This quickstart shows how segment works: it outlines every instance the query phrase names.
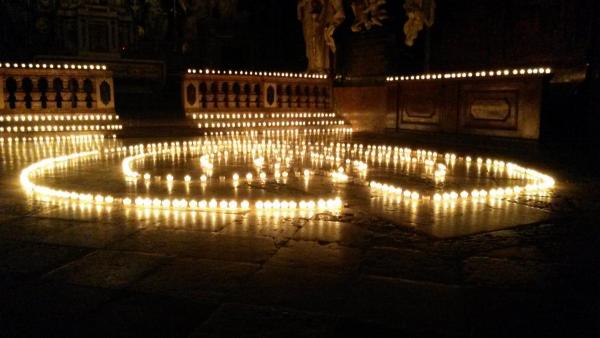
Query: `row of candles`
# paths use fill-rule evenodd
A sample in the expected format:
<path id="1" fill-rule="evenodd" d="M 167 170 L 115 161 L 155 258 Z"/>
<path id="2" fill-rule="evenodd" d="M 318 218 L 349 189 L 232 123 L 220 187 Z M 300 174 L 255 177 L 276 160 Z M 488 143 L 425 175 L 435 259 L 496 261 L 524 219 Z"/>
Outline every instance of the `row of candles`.
<path id="1" fill-rule="evenodd" d="M 66 64 L 42 63 L 12 63 L 6 62 L 4 63 L 0 62 L 0 68 L 11 68 L 34 69 L 53 69 L 90 70 L 107 70 L 107 66 L 102 64 Z"/>
<path id="2" fill-rule="evenodd" d="M 191 114 L 193 120 L 194 119 L 248 119 L 277 118 L 332 118 L 336 117 L 336 113 L 327 113 L 323 112 L 317 113 L 305 112 L 300 113 L 273 113 L 267 114 L 270 116 L 265 116 L 265 113 L 226 113 L 196 114 L 198 113 Z"/>
<path id="3" fill-rule="evenodd" d="M 543 75 L 552 73 L 552 69 L 547 67 L 537 67 L 535 68 L 505 69 L 501 70 L 491 70 L 487 71 L 485 70 L 473 72 L 456 72 L 446 73 L 424 74 L 413 75 L 395 76 L 389 76 L 385 78 L 387 82 L 407 81 L 416 80 L 430 80 L 453 79 L 474 78 L 496 77 L 519 76 L 532 76 Z"/>
<path id="4" fill-rule="evenodd" d="M 278 72 L 256 71 L 229 70 L 201 69 L 188 69 L 187 72 L 188 74 L 211 75 L 223 75 L 258 76 L 266 76 L 271 77 L 290 78 L 317 79 L 326 79 L 329 77 L 325 74 L 294 73 L 290 72 Z"/>
<path id="5" fill-rule="evenodd" d="M 247 200 L 223 199 L 219 200 L 215 198 L 198 200 L 182 198 L 178 199 L 144 197 L 140 196 L 117 198 L 107 194 L 60 190 L 36 184 L 31 180 L 32 176 L 40 176 L 46 171 L 59 167 L 67 167 L 81 159 L 98 157 L 101 151 L 96 151 L 73 153 L 73 154 L 49 158 L 37 162 L 22 170 L 20 176 L 20 183 L 25 190 L 45 199 L 57 199 L 68 200 L 79 203 L 85 203 L 101 205 L 112 205 L 119 204 L 127 207 L 132 206 L 147 209 L 216 210 L 242 210 L 249 209 L 253 206 L 256 209 L 291 209 L 314 210 L 337 210 L 344 206 L 340 198 L 320 199 L 314 200 L 310 199 L 294 200 L 270 199 L 254 201 L 253 205 Z M 104 150 L 109 153 L 127 152 L 127 148 L 116 147 Z"/>
<path id="6" fill-rule="evenodd" d="M 321 126 L 340 125 L 344 125 L 346 121 L 340 120 L 333 121 L 331 120 L 319 120 L 317 121 L 280 121 L 258 122 L 224 122 L 198 123 L 198 128 L 237 128 L 260 127 L 277 127 L 300 126 Z"/>
<path id="7" fill-rule="evenodd" d="M 260 131 L 264 135 L 270 136 L 291 135 L 295 135 L 299 134 L 308 135 L 339 135 L 337 136 L 346 135 L 350 135 L 353 131 L 351 127 L 335 126 L 328 126 L 330 127 L 310 128 L 306 128 L 298 129 L 300 128 L 282 129 L 271 129 Z M 207 136 L 236 136 L 257 135 L 260 133 L 255 130 L 230 130 L 226 131 L 208 131 L 203 134 Z"/>
<path id="8" fill-rule="evenodd" d="M 31 132 L 50 132 L 89 131 L 111 131 L 122 130 L 122 125 L 110 124 L 112 125 L 41 125 L 13 126 L 0 126 L 0 132 L 16 133 Z"/>
<path id="9" fill-rule="evenodd" d="M 119 116 L 112 114 L 46 114 L 40 113 L 42 114 L 12 115 L 0 115 L 0 122 L 10 122 L 15 121 L 15 122 L 52 121 L 104 121 L 119 120 Z"/>

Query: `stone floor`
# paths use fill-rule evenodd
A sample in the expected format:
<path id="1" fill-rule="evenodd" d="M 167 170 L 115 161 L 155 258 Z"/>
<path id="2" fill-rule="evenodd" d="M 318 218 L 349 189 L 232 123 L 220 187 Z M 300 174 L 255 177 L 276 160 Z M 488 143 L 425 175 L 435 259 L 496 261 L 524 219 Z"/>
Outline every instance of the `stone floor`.
<path id="1" fill-rule="evenodd" d="M 365 336 L 454 337 L 594 337 L 600 334 L 598 261 L 600 201 L 600 178 L 575 174 L 549 161 L 544 164 L 558 172 L 560 186 L 551 202 L 533 208 L 551 213 L 552 217 L 512 224 L 501 229 L 491 229 L 453 236 L 438 236 L 362 208 L 346 208 L 339 216 L 317 215 L 310 217 L 262 217 L 251 214 L 234 214 L 214 219 L 181 220 L 177 227 L 167 218 L 130 219 L 120 211 L 70 214 L 56 206 L 24 200 L 16 177 L 31 153 L 16 154 L 4 154 L 0 186 L 0 336 L 66 337 L 70 336 L 289 337 Z"/>

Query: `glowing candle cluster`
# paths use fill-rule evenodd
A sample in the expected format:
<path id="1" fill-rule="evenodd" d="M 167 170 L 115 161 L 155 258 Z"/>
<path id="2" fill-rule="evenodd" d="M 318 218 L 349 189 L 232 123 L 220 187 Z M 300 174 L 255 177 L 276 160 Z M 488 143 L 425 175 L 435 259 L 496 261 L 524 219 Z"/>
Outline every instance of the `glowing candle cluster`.
<path id="1" fill-rule="evenodd" d="M 141 175 L 130 167 L 134 160 L 150 155 L 155 155 L 162 151 L 175 151 L 192 146 L 202 146 L 198 143 L 186 143 L 182 145 L 178 143 L 169 144 L 165 143 L 108 148 L 93 151 L 76 153 L 68 155 L 44 159 L 28 167 L 21 172 L 20 179 L 23 188 L 37 196 L 41 196 L 45 198 L 54 198 L 79 203 L 102 205 L 120 205 L 146 209 L 210 210 L 243 210 L 253 208 L 263 210 L 336 210 L 344 206 L 340 198 L 321 199 L 281 200 L 276 198 L 251 202 L 247 200 L 207 198 L 198 200 L 186 198 L 173 198 L 138 196 L 115 197 L 99 193 L 61 190 L 35 184 L 31 177 L 38 177 L 55 168 L 63 168 L 73 164 L 82 159 L 96 159 L 103 154 L 121 154 L 134 153 L 122 161 L 122 169 L 125 175 L 132 179 L 137 179 Z M 219 143 L 213 144 L 209 142 L 204 147 L 214 146 L 218 150 Z M 173 182 L 174 178 L 170 173 L 167 177 L 167 181 Z M 239 174 L 233 174 L 233 181 L 239 181 Z M 186 175 L 184 179 L 187 182 L 191 181 L 191 177 Z M 143 175 L 144 179 L 150 178 L 147 173 Z M 245 176 L 251 179 L 251 172 Z"/>
<path id="2" fill-rule="evenodd" d="M 145 210 L 222 211 L 243 211 L 247 210 L 268 211 L 285 210 L 338 211 L 345 205 L 339 196 L 333 196 L 309 198 L 313 184 L 328 185 L 335 191 L 347 185 L 354 185 L 374 196 L 399 201 L 445 203 L 464 201 L 490 201 L 507 198 L 514 198 L 522 194 L 538 194 L 547 192 L 556 185 L 553 178 L 536 170 L 503 160 L 450 153 L 443 154 L 430 150 L 388 145 L 366 145 L 324 137 L 307 138 L 303 133 L 282 134 L 271 135 L 241 135 L 205 137 L 198 140 L 178 142 L 162 142 L 124 146 L 106 146 L 95 150 L 74 152 L 69 155 L 50 157 L 34 163 L 21 172 L 20 181 L 24 189 L 39 199 L 107 206 L 118 206 Z M 110 158 L 121 159 L 121 171 L 132 191 L 121 193 L 107 194 L 100 191 L 76 191 L 51 187 L 35 183 L 58 168 L 67 173 L 82 163 L 90 165 Z M 200 163 L 200 172 L 155 174 L 150 167 L 135 169 L 137 162 L 154 163 L 158 160 L 172 160 L 174 164 L 191 159 Z M 293 198 L 244 196 L 243 191 L 260 190 L 275 184 L 296 184 L 295 188 L 304 187 L 307 196 Z M 208 184 L 227 184 L 232 197 L 212 196 Z M 164 179 L 169 187 L 169 194 L 155 192 L 150 181 Z M 459 170 L 464 170 L 464 177 L 472 180 L 456 183 L 451 179 L 460 176 Z M 171 188 L 176 192 L 187 191 L 186 197 L 172 197 Z M 192 196 L 190 187 L 201 192 L 201 196 Z M 404 179 L 408 176 L 417 177 L 419 182 Z M 138 192 L 138 181 L 142 189 L 146 185 L 146 192 Z"/>
<path id="3" fill-rule="evenodd" d="M 477 165 L 478 170 L 485 166 L 494 173 L 506 173 L 509 178 L 522 180 L 524 184 L 518 185 L 497 186 L 489 189 L 475 188 L 470 191 L 464 190 L 455 191 L 455 190 L 436 192 L 430 195 L 425 194 L 416 190 L 411 190 L 397 185 L 385 183 L 373 180 L 369 184 L 371 189 L 387 195 L 391 195 L 416 200 L 421 199 L 437 201 L 450 201 L 471 199 L 475 200 L 486 199 L 496 199 L 505 197 L 518 195 L 523 192 L 536 193 L 546 191 L 554 187 L 556 181 L 551 177 L 535 170 L 522 167 L 513 163 L 496 160 L 477 158 Z M 436 182 L 446 176 L 447 166 L 442 163 L 437 163 L 437 170 L 434 171 L 434 178 Z M 442 159 L 452 165 L 458 160 L 456 154 L 446 154 Z M 471 167 L 472 161 L 470 156 L 467 156 L 462 159 L 465 163 L 467 168 Z M 426 166 L 433 166 L 432 160 L 426 159 L 423 161 Z M 414 163 L 419 162 L 419 157 L 411 157 L 409 161 Z M 378 158 L 385 156 L 389 158 L 389 153 L 378 153 Z M 406 158 L 400 159 L 406 161 Z"/>

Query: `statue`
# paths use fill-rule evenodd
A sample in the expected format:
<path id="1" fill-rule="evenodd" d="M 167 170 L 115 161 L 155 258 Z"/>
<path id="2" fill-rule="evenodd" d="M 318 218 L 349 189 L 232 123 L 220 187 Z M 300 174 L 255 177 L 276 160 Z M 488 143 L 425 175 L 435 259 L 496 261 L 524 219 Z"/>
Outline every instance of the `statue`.
<path id="1" fill-rule="evenodd" d="M 352 0 L 351 6 L 355 19 L 351 27 L 352 32 L 359 32 L 365 30 L 369 30 L 375 26 L 381 26 L 383 25 L 382 21 L 388 18 L 386 9 L 382 8 L 386 3 L 386 0 Z"/>
<path id="2" fill-rule="evenodd" d="M 303 31 L 308 62 L 307 72 L 312 73 L 328 73 L 330 69 L 330 52 L 335 54 L 336 50 L 335 41 L 333 37 L 336 28 L 344 21 L 345 17 L 342 0 L 299 0 L 297 8 L 298 19 L 303 23 Z"/>
<path id="3" fill-rule="evenodd" d="M 404 26 L 405 42 L 407 46 L 412 46 L 420 31 L 426 26 L 430 27 L 434 24 L 435 0 L 406 0 L 404 6 L 408 19 Z"/>

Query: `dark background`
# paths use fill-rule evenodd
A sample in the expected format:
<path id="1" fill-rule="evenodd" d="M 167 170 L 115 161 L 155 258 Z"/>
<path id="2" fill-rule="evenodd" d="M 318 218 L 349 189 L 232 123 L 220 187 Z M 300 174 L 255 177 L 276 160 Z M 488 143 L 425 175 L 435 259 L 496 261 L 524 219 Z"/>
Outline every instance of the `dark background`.
<path id="1" fill-rule="evenodd" d="M 75 6 L 73 1 L 39 0 L 0 0 L 0 36 L 2 44 L 0 56 L 3 60 L 29 60 L 38 55 L 64 55 L 81 56 L 84 52 L 59 33 L 67 20 L 77 19 L 76 9 L 85 5 L 113 8 L 129 21 L 120 24 L 132 33 L 120 41 L 118 54 L 111 56 L 132 59 L 153 59 L 166 61 L 170 68 L 202 66 L 226 69 L 259 69 L 301 71 L 306 66 L 301 25 L 296 18 L 296 0 L 239 0 L 231 2 L 232 12 L 228 14 L 220 13 L 219 6 L 193 5 L 210 1 L 191 0 L 187 13 L 173 0 L 86 0 Z M 547 65 L 555 68 L 580 67 L 597 60 L 598 2 L 593 0 L 507 0 L 501 1 L 445 0 L 437 2 L 435 23 L 429 32 L 423 30 L 413 47 L 405 47 L 402 28 L 406 19 L 401 0 L 389 0 L 386 6 L 390 17 L 382 28 L 378 27 L 368 31 L 353 34 L 349 28 L 354 18 L 348 2 L 346 2 L 346 22 L 338 29 L 336 36 L 339 49 L 337 60 L 337 73 L 354 76 L 379 75 L 428 69 L 435 71 L 514 66 Z M 190 37 L 186 36 L 186 22 L 191 18 L 195 19 L 197 33 Z M 185 39 L 189 41 L 189 49 L 184 53 L 181 47 Z M 177 9 L 173 15 L 173 3 Z"/>
<path id="2" fill-rule="evenodd" d="M 158 60 L 164 62 L 167 76 L 154 83 L 116 76 L 117 98 L 121 105 L 120 114 L 133 117 L 177 115 L 181 112 L 164 108 L 178 106 L 179 72 L 189 67 L 204 67 L 224 69 L 303 71 L 306 65 L 301 24 L 296 17 L 296 0 L 189 0 L 187 13 L 173 0 L 0 0 L 0 60 L 28 61 L 43 56 L 64 56 L 87 60 Z M 551 66 L 556 72 L 546 91 L 542 116 L 542 139 L 576 139 L 596 142 L 595 128 L 600 122 L 598 115 L 599 40 L 600 0 L 443 0 L 437 2 L 435 22 L 432 28 L 421 32 L 413 47 L 405 46 L 403 28 L 406 17 L 401 0 L 388 0 L 386 7 L 389 17 L 384 26 L 354 34 L 349 30 L 354 17 L 347 0 L 345 4 L 347 20 L 337 29 L 336 85 L 382 85 L 385 75 L 428 71 L 478 70 L 498 67 Z M 118 46 L 106 52 L 102 23 L 94 21 L 106 8 L 117 15 L 111 22 L 118 36 Z M 88 45 L 83 45 L 81 35 L 90 34 Z M 86 22 L 92 23 L 87 30 L 76 28 Z M 171 92 L 164 98 L 158 95 Z"/>

